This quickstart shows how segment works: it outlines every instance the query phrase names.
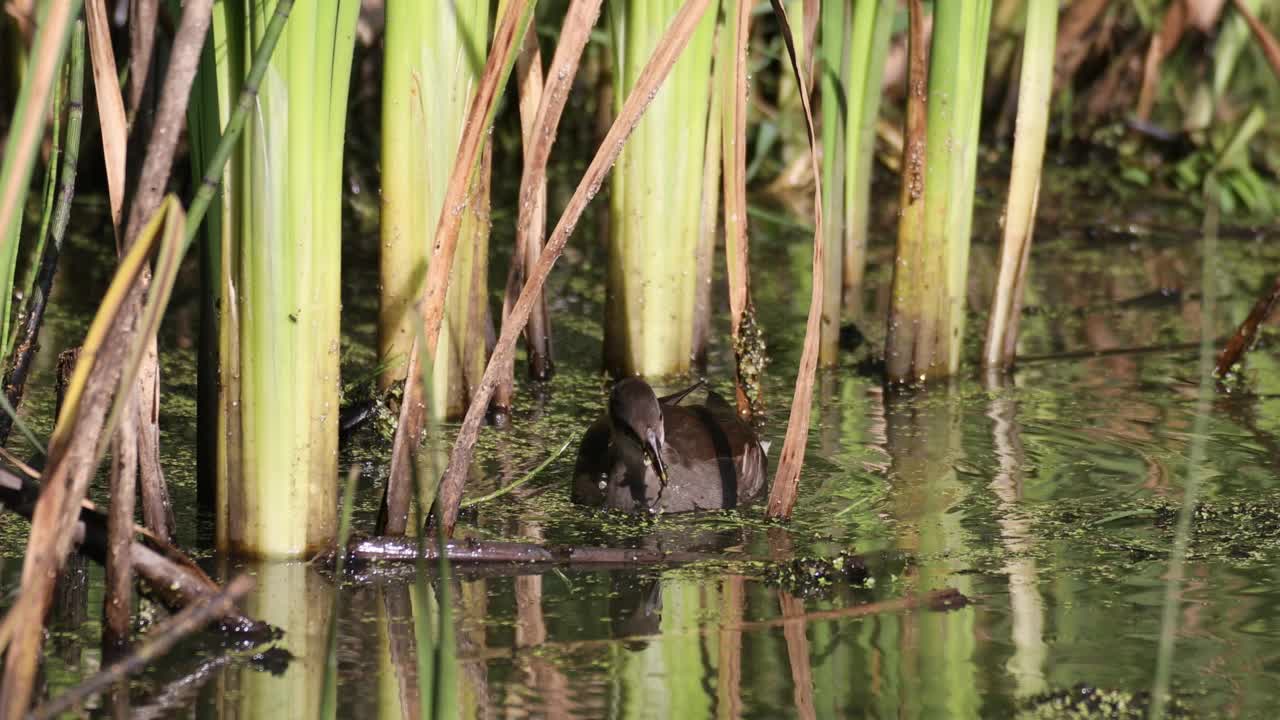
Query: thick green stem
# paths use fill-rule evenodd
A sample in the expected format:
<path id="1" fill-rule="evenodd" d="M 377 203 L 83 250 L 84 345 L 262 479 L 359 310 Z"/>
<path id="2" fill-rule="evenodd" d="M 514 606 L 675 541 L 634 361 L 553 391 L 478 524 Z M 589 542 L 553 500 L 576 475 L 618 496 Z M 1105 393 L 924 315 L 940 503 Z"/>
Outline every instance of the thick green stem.
<path id="1" fill-rule="evenodd" d="M 709 74 L 714 34 L 714 14 L 705 15 L 665 85 L 656 93 L 620 157 L 612 178 L 611 213 L 605 333 L 605 366 L 616 375 L 660 375 L 687 371 L 691 365 L 695 288 L 705 137 L 688 129 L 706 127 L 710 98 Z M 679 0 L 647 0 L 643 2 L 609 3 L 609 17 L 615 52 L 615 104 L 618 109 L 630 93 L 653 48 L 682 4 Z"/>
<path id="2" fill-rule="evenodd" d="M 923 155 L 919 154 L 919 140 L 909 129 L 904 164 L 904 198 L 886 360 L 889 379 L 894 382 L 916 381 L 949 376 L 958 369 L 964 327 L 967 273 L 986 44 L 991 8 L 990 0 L 936 3 L 929 59 L 927 115 Z M 911 95 L 920 92 L 920 74 L 909 74 L 908 83 Z"/>
<path id="3" fill-rule="evenodd" d="M 440 217 L 466 116 L 482 69 L 490 22 L 489 3 L 474 0 L 438 4 L 416 0 L 391 0 L 387 3 L 386 54 L 383 78 L 382 164 L 379 353 L 386 366 L 379 383 L 383 388 L 405 377 L 416 318 L 413 307 L 418 298 L 435 231 Z M 487 256 L 487 223 L 475 221 L 470 202 L 459 238 L 459 254 L 451 271 L 445 321 L 434 354 L 432 389 L 428 393 L 432 415 L 437 418 L 463 411 L 465 338 L 479 330 L 471 325 L 470 291 L 474 274 L 470 258 Z M 487 182 L 472 185 L 475 195 L 488 196 Z M 477 255 L 472 250 L 478 240 L 481 246 Z"/>
<path id="4" fill-rule="evenodd" d="M 301 556 L 332 542 L 336 523 L 337 448 L 342 161 L 346 101 L 358 1 L 333 0 L 322 7 L 309 3 L 297 5 L 265 72 L 241 153 L 229 173 L 235 179 L 224 191 L 240 231 L 222 235 L 221 339 L 225 438 L 219 463 L 219 544 L 225 549 L 261 556 Z M 228 35 L 241 34 L 240 50 L 262 44 L 274 2 L 256 0 L 245 17 L 226 16 Z"/>

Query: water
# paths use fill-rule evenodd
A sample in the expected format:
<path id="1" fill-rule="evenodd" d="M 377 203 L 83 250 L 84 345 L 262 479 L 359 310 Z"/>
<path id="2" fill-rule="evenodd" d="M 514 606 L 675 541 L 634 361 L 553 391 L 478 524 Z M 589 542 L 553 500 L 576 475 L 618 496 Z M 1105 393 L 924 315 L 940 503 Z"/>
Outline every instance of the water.
<path id="1" fill-rule="evenodd" d="M 642 522 L 600 517 L 568 502 L 572 449 L 526 486 L 465 516 L 460 533 L 488 539 L 696 550 L 744 560 L 605 570 L 567 567 L 541 573 L 458 567 L 452 583 L 460 661 L 455 686 L 467 717 L 1052 717 L 1049 702 L 1084 686 L 1139 704 L 1154 678 L 1168 555 L 1185 480 L 1196 409 L 1198 338 L 1202 322 L 1218 337 L 1230 331 L 1280 264 L 1280 249 L 1246 228 L 1228 228 L 1219 244 L 1217 270 L 1204 285 L 1195 211 L 1151 203 L 1056 202 L 1048 197 L 1032 263 L 1021 367 L 1010 383 L 986 385 L 971 374 L 929 392 L 890 392 L 856 370 L 861 350 L 848 354 L 843 368 L 821 373 L 796 517 L 788 525 L 765 522 L 759 505 L 730 513 Z M 1280 486 L 1280 377 L 1273 335 L 1264 337 L 1243 383 L 1216 393 L 1208 424 L 1198 513 L 1179 606 L 1172 684 L 1178 706 L 1197 716 L 1270 717 L 1280 684 Z M 134 712 L 207 717 L 314 717 L 323 680 L 325 636 L 335 592 L 341 592 L 338 701 L 342 717 L 397 717 L 414 702 L 412 617 L 423 609 L 407 573 L 359 576 L 338 587 L 322 570 L 301 563 L 232 568 L 217 557 L 204 558 L 222 576 L 238 568 L 259 576 L 248 611 L 287 630 L 281 645 L 295 656 L 285 669 L 245 649 L 221 650 L 209 639 L 188 643 L 132 680 L 129 697 Z M 512 431 L 483 433 L 468 494 L 479 497 L 522 476 L 600 412 L 605 388 L 598 374 L 601 256 L 597 246 L 579 244 L 555 271 L 551 298 L 559 374 L 547 388 L 519 387 Z M 755 299 L 772 357 L 765 388 L 769 411 L 765 434 L 779 453 L 808 300 L 808 234 L 755 219 Z M 90 565 L 56 602 L 42 692 L 53 697 L 97 668 L 102 572 Z M 167 464 L 188 547 L 198 540 L 192 473 L 194 375 L 179 312 L 166 328 L 168 398 L 163 419 Z M 776 582 L 776 568 L 795 557 L 834 557 L 844 550 L 865 559 L 870 580 L 818 588 Z M 347 377 L 371 367 L 371 277 L 357 273 L 347 280 Z M 387 455 L 386 443 L 366 428 L 342 457 L 367 468 L 356 526 L 371 528 Z M 883 319 L 891 260 L 887 231 L 874 241 L 866 317 Z M 26 524 L 3 516 L 1 586 L 16 588 Z M 980 236 L 971 263 L 974 307 L 986 305 L 995 271 L 995 246 Z M 711 350 L 710 379 L 724 392 L 730 371 L 723 341 Z M 969 602 L 942 609 L 912 600 L 948 588 Z M 79 321 L 65 320 L 50 346 L 83 331 Z M 47 395 L 32 403 L 34 424 L 47 428 Z M 1218 316 L 1202 318 L 1200 298 L 1205 291 L 1217 298 Z M 986 318 L 970 316 L 969 344 L 976 349 Z M 884 336 L 878 320 L 862 327 L 876 347 Z M 995 208 L 983 208 L 974 227 L 993 228 Z M 90 712 L 110 715 L 111 698 L 97 698 Z"/>

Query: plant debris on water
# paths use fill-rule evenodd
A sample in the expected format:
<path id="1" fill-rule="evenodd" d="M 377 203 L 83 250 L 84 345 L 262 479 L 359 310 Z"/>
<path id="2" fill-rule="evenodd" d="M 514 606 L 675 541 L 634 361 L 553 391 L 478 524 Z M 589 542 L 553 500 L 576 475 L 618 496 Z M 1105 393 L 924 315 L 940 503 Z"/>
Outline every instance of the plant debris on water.
<path id="1" fill-rule="evenodd" d="M 875 583 L 863 559 L 847 551 L 842 551 L 833 558 L 811 557 L 799 557 L 770 567 L 765 574 L 766 583 L 780 588 L 793 595 L 806 598 L 827 598 L 843 587 L 869 587 Z"/>
<path id="2" fill-rule="evenodd" d="M 1051 691 L 1030 699 L 1017 716 L 1019 720 L 1146 720 L 1150 708 L 1150 694 L 1145 691 L 1134 693 L 1122 690 L 1100 688 L 1079 684 L 1069 690 Z M 1187 708 L 1175 698 L 1171 698 L 1165 705 L 1165 718 L 1187 718 L 1192 716 Z"/>

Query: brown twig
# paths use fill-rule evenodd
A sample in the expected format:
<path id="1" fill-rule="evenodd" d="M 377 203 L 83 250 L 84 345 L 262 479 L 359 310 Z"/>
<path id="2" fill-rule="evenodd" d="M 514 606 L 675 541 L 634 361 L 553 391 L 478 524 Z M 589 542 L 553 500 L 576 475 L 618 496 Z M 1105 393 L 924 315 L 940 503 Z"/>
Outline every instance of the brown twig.
<path id="1" fill-rule="evenodd" d="M 217 591 L 218 587 L 198 566 L 174 549 L 158 543 L 159 551 L 137 540 L 133 540 L 129 550 L 134 575 L 148 585 L 152 594 L 169 609 L 175 612 Z M 104 513 L 85 501 L 71 536 L 77 545 L 80 553 L 105 566 L 107 549 L 107 519 Z M 30 520 L 39 490 L 37 484 L 0 468 L 0 504 Z M 269 627 L 233 609 L 220 619 L 227 631 L 268 637 L 272 632 Z M 135 525 L 132 531 L 145 537 L 148 531 Z"/>
<path id="2" fill-rule="evenodd" d="M 687 0 L 668 27 L 580 182 L 542 252 L 512 310 L 510 323 L 503 328 L 484 376 L 457 436 L 441 486 L 439 498 L 446 533 L 452 531 L 461 501 L 466 470 L 491 395 L 502 367 L 513 351 L 515 339 L 528 318 L 545 281 L 587 205 L 596 194 L 651 98 L 668 74 L 709 5 L 709 0 Z"/>
<path id="3" fill-rule="evenodd" d="M 818 165 L 817 143 L 811 106 L 807 92 L 800 92 L 809 143 L 811 168 L 814 176 L 814 212 L 815 230 L 813 238 L 811 300 L 807 318 L 805 338 L 784 442 L 775 476 L 771 488 L 766 515 L 775 518 L 789 518 L 798 495 L 799 475 L 804 458 L 818 357 L 825 264 L 822 242 L 823 222 L 821 175 Z M 797 57 L 784 5 L 781 0 L 770 0 L 779 23 L 799 88 L 809 87 Z"/>
<path id="4" fill-rule="evenodd" d="M 1215 376 L 1225 377 L 1252 347 L 1256 339 L 1258 328 L 1270 315 L 1280 297 L 1280 276 L 1277 276 L 1271 287 L 1256 301 L 1249 314 L 1226 343 L 1216 361 Z"/>
<path id="5" fill-rule="evenodd" d="M 182 639 L 202 629 L 215 619 L 223 615 L 255 585 L 251 576 L 241 575 L 232 580 L 225 588 L 214 595 L 207 597 L 160 623 L 149 634 L 147 640 L 128 656 L 110 664 L 61 696 L 35 709 L 30 715 L 34 719 L 51 718 L 69 710 L 168 653 Z"/>

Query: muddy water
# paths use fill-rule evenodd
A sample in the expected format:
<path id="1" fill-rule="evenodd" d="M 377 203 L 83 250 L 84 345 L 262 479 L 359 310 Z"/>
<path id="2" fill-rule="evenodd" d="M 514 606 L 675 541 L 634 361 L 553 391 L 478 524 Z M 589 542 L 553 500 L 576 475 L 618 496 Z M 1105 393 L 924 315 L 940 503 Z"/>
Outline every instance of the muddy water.
<path id="1" fill-rule="evenodd" d="M 601 517 L 568 503 L 572 449 L 517 492 L 474 508 L 461 532 L 483 538 L 700 550 L 727 558 L 678 567 L 487 572 L 457 568 L 449 586 L 460 662 L 446 682 L 470 717 L 1066 717 L 1061 707 L 1082 698 L 1096 711 L 1142 705 L 1154 679 L 1161 630 L 1173 636 L 1172 687 L 1178 707 L 1198 716 L 1269 717 L 1280 690 L 1280 376 L 1271 335 L 1252 358 L 1244 381 L 1197 403 L 1199 333 L 1226 334 L 1280 267 L 1280 248 L 1250 228 L 1226 228 L 1206 265 L 1196 212 L 1182 204 L 1084 205 L 1044 199 L 1046 214 L 1032 263 L 1020 370 L 1007 382 L 985 383 L 972 374 L 926 392 L 889 392 L 858 370 L 866 349 L 851 350 L 841 368 L 821 374 L 797 518 L 787 526 L 765 522 L 758 505 L 733 513 L 640 521 Z M 287 665 L 253 651 L 189 643 L 133 680 L 127 698 L 134 712 L 207 717 L 315 717 L 324 675 L 325 635 L 336 593 L 340 593 L 338 699 L 342 717 L 400 717 L 417 707 L 412 618 L 431 604 L 404 574 L 366 575 L 339 585 L 306 564 L 245 567 L 261 581 L 247 609 L 286 630 Z M 600 411 L 600 253 L 590 246 L 567 256 L 551 281 L 560 375 L 546 388 L 519 387 L 514 430 L 484 434 L 472 476 L 473 497 L 505 485 L 536 466 Z M 772 354 L 765 435 L 780 447 L 807 304 L 808 247 L 804 231 L 758 221 L 753 252 L 758 307 Z M 64 586 L 54 612 L 42 692 L 52 697 L 97 668 L 101 572 L 91 565 Z M 201 539 L 192 476 L 194 377 L 181 312 L 170 323 L 165 445 L 187 545 Z M 1172 627 L 1161 622 L 1176 515 L 1192 475 L 1200 498 Z M 348 278 L 349 377 L 369 370 L 369 275 Z M 356 523 L 371 525 L 387 444 L 369 427 L 342 456 L 369 469 Z M 995 264 L 993 237 L 979 237 L 972 260 L 972 342 L 981 335 Z M 780 583 L 778 569 L 793 557 L 832 557 L 856 554 L 866 571 Z M 887 234 L 873 253 L 866 318 L 884 318 L 889 263 Z M 3 517 L 3 588 L 16 587 L 25 525 Z M 712 349 L 709 376 L 724 391 L 729 361 L 722 343 Z M 35 398 L 32 422 L 47 425 L 47 399 Z M 109 715 L 119 696 L 94 700 L 93 713 Z M 875 348 L 884 334 L 875 320 L 861 327 Z M 957 592 L 968 602 L 931 602 L 938 591 Z M 974 227 L 995 228 L 992 209 Z"/>

